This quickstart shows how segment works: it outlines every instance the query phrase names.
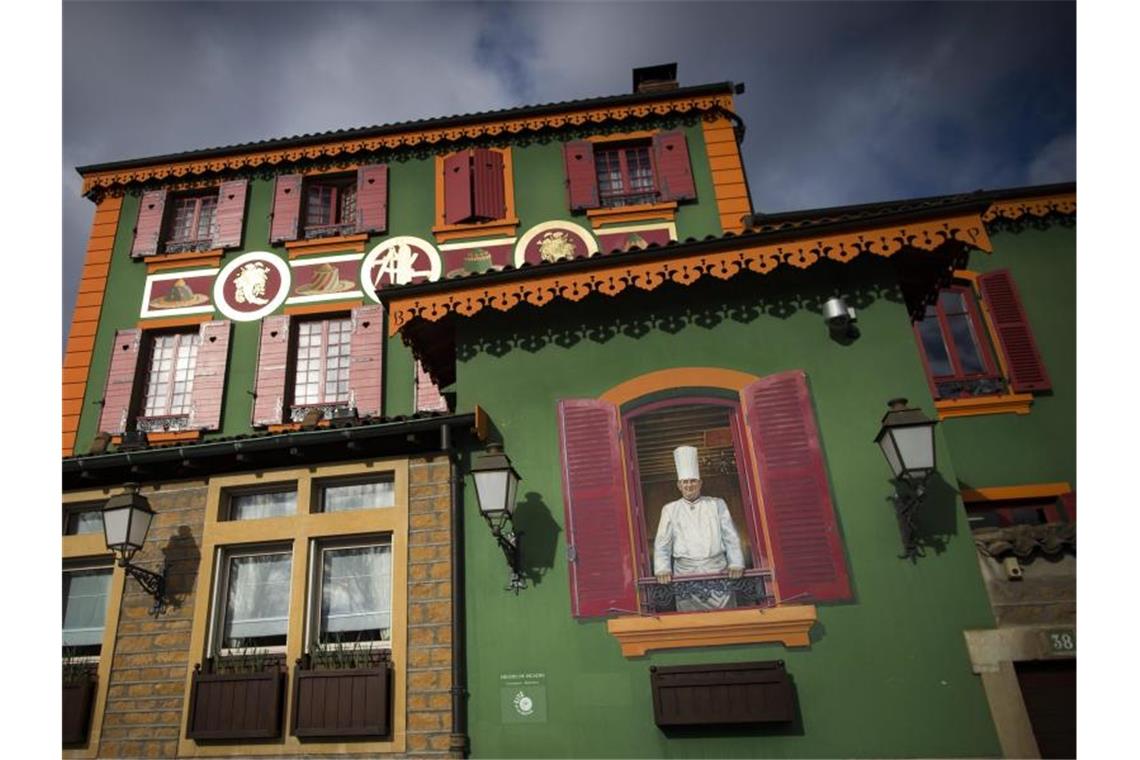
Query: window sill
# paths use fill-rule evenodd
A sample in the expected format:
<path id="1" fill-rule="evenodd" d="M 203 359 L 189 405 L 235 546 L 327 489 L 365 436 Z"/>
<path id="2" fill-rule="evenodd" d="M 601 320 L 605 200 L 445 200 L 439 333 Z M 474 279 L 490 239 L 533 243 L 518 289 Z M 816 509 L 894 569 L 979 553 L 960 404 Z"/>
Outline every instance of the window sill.
<path id="1" fill-rule="evenodd" d="M 935 401 L 935 408 L 940 420 L 961 417 L 1009 413 L 1024 415 L 1029 414 L 1033 399 L 1032 394 L 1003 394 L 1005 395 L 972 397 Z"/>
<path id="2" fill-rule="evenodd" d="M 484 222 L 433 226 L 432 232 L 438 242 L 493 236 L 515 236 L 520 221 L 516 217 Z"/>
<path id="3" fill-rule="evenodd" d="M 612 619 L 607 622 L 607 630 L 619 641 L 623 657 L 640 657 L 650 650 L 689 647 L 700 647 L 775 642 L 790 647 L 810 646 L 809 632 L 817 620 L 815 605 L 794 605 L 769 608 L 748 608 L 709 612 L 671 614 L 654 617 L 631 616 Z"/>
<path id="4" fill-rule="evenodd" d="M 654 220 L 675 221 L 678 203 L 674 201 L 609 208 L 587 209 L 586 214 L 593 228 L 597 229 L 607 224 L 627 223 L 632 222 Z"/>
<path id="5" fill-rule="evenodd" d="M 196 430 L 176 431 L 170 431 L 166 432 L 158 431 L 147 433 L 147 440 L 148 444 L 160 444 L 178 442 L 196 441 L 201 439 L 203 431 L 195 429 Z M 111 441 L 112 444 L 117 445 L 121 444 L 122 439 L 122 435 L 113 435 Z"/>
<path id="6" fill-rule="evenodd" d="M 361 232 L 360 234 L 290 241 L 284 243 L 290 259 L 308 255 L 340 251 L 363 252 L 369 235 Z"/>
<path id="7" fill-rule="evenodd" d="M 169 269 L 185 268 L 193 266 L 210 267 L 219 267 L 224 249 L 218 248 L 199 252 L 189 252 L 170 254 L 159 254 L 138 260 L 146 260 L 148 273 Z"/>

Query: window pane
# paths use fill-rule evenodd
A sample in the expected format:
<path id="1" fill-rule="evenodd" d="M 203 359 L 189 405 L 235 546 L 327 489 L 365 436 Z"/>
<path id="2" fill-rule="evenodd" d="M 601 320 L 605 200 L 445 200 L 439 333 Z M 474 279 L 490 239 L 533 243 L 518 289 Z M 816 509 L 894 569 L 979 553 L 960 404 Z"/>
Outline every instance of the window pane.
<path id="1" fill-rule="evenodd" d="M 256 519 L 294 514 L 296 510 L 296 490 L 271 492 L 240 494 L 231 494 L 230 499 L 230 510 L 229 519 L 234 520 Z"/>
<path id="2" fill-rule="evenodd" d="M 322 511 L 327 512 L 347 511 L 372 508 L 391 507 L 395 505 L 394 490 L 394 482 L 390 479 L 378 481 L 327 486 L 322 489 L 321 496 Z"/>
<path id="3" fill-rule="evenodd" d="M 63 646 L 79 648 L 79 654 L 98 654 L 102 639 L 112 568 L 69 571 L 63 573 Z"/>
<path id="4" fill-rule="evenodd" d="M 984 374 L 986 370 L 974 332 L 972 323 L 965 314 L 947 316 L 951 332 L 963 373 L 968 374 Z"/>
<path id="5" fill-rule="evenodd" d="M 289 602 L 291 554 L 271 554 L 267 555 L 231 557 L 229 561 L 228 588 L 226 594 L 226 606 L 221 645 L 222 649 L 284 645 L 286 638 Z"/>
<path id="6" fill-rule="evenodd" d="M 932 374 L 936 376 L 950 376 L 954 374 L 939 322 L 936 316 L 929 316 L 928 310 L 928 316 L 917 324 L 924 351 Z"/>
<path id="7" fill-rule="evenodd" d="M 92 533 L 101 533 L 103 528 L 101 508 L 79 509 L 68 512 L 66 530 L 64 535 L 76 535 Z"/>
<path id="8" fill-rule="evenodd" d="M 319 642 L 390 641 L 391 575 L 391 548 L 387 545 L 327 550 L 323 552 L 321 587 L 322 591 Z"/>

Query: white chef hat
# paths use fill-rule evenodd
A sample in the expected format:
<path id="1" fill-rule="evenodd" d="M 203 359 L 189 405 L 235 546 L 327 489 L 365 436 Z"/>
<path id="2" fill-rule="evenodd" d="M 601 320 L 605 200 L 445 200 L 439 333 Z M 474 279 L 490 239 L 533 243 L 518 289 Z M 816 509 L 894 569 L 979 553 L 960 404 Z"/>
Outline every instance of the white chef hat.
<path id="1" fill-rule="evenodd" d="M 698 456 L 698 451 L 696 447 L 690 446 L 682 446 L 675 449 L 673 453 L 677 474 L 678 480 L 700 479 Z"/>

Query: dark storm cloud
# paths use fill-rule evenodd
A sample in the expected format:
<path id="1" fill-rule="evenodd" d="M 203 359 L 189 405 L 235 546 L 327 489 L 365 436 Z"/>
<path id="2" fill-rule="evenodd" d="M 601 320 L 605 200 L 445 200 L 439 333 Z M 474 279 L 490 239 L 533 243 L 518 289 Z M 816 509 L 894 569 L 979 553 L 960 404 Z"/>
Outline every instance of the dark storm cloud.
<path id="1" fill-rule="evenodd" d="M 731 80 L 748 85 L 736 105 L 749 130 L 743 147 L 754 203 L 759 210 L 774 211 L 1074 179 L 1075 175 L 1075 5 L 1070 3 L 534 3 L 530 4 L 260 3 L 66 3 L 64 10 L 64 316 L 71 308 L 93 207 L 80 197 L 74 166 L 309 132 L 627 92 L 632 67 L 677 60 L 682 85 Z"/>

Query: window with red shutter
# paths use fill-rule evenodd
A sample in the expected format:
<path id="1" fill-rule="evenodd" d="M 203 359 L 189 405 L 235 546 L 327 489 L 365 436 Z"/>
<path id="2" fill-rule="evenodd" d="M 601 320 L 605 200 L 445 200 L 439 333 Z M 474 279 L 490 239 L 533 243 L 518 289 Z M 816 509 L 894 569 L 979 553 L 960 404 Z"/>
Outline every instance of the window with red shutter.
<path id="1" fill-rule="evenodd" d="M 480 148 L 463 151 L 444 157 L 442 164 L 443 220 L 446 225 L 485 222 L 505 218 L 508 212 L 507 206 L 504 158 L 500 151 Z"/>
<path id="2" fill-rule="evenodd" d="M 695 185 L 690 164 L 686 138 L 680 131 L 657 134 L 652 140 L 634 140 L 593 144 L 589 141 L 572 141 L 565 144 L 563 150 L 569 204 L 571 211 L 650 204 L 666 201 L 687 201 L 696 199 Z"/>

